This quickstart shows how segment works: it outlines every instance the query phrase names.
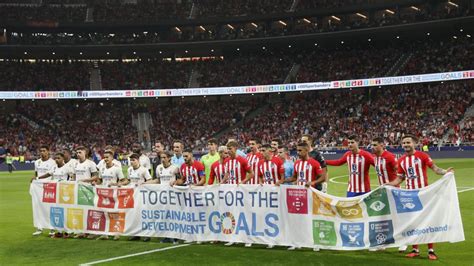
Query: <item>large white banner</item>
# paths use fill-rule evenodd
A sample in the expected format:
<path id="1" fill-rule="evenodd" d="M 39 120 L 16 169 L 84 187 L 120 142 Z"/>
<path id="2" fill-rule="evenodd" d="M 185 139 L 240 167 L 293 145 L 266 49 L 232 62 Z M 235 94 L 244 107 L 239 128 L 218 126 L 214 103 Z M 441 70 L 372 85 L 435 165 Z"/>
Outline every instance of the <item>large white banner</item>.
<path id="1" fill-rule="evenodd" d="M 456 242 L 465 240 L 461 218 L 454 175 L 448 174 L 427 188 L 416 190 L 407 190 L 390 187 L 381 187 L 368 194 L 354 198 L 339 198 L 315 190 L 297 186 L 219 185 L 200 187 L 171 187 L 167 185 L 146 185 L 134 187 L 111 188 L 72 182 L 34 181 L 30 189 L 33 207 L 34 227 L 72 232 L 83 232 L 95 234 L 161 237 L 167 237 L 200 241 L 225 241 L 307 247 L 318 246 L 325 249 L 352 250 L 374 247 L 395 247 L 403 245 L 436 242 Z"/>

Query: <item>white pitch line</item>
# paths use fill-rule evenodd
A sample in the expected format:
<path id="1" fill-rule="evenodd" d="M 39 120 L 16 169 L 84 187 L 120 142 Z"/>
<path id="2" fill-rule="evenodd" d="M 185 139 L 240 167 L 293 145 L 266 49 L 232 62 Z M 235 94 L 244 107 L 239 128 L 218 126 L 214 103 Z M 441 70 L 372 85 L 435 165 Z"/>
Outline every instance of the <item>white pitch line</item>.
<path id="1" fill-rule="evenodd" d="M 458 193 L 460 193 L 468 191 L 474 190 L 474 188 L 469 188 L 465 189 L 458 191 Z"/>
<path id="2" fill-rule="evenodd" d="M 79 265 L 81 266 L 92 265 L 107 262 L 122 259 L 131 257 L 149 254 L 173 249 L 183 247 L 189 246 L 191 244 L 181 244 L 183 245 L 172 246 L 146 251 L 143 252 L 126 255 L 121 256 L 117 257 L 90 262 L 82 264 Z"/>
<path id="3" fill-rule="evenodd" d="M 337 176 L 330 178 L 330 179 L 329 181 L 334 183 L 339 184 L 347 185 L 347 182 L 342 182 L 336 181 L 334 180 L 339 178 L 346 177 L 347 177 L 347 175 L 343 175 L 341 176 Z"/>

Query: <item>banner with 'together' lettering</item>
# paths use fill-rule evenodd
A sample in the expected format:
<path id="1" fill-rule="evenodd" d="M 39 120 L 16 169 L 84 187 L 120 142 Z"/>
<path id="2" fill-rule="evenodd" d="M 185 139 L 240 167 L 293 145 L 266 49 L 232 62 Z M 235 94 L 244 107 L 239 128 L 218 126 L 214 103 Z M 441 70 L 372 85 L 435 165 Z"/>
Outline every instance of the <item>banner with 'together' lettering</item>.
<path id="1" fill-rule="evenodd" d="M 197 241 L 223 241 L 305 247 L 316 247 L 339 250 L 353 250 L 380 247 L 395 247 L 411 244 L 464 241 L 464 236 L 454 175 L 448 174 L 430 186 L 419 190 L 406 190 L 387 186 L 381 187 L 365 195 L 354 198 L 341 198 L 329 195 L 316 190 L 297 186 L 221 185 L 198 187 L 171 187 L 167 185 L 144 185 L 136 187 L 111 188 L 72 182 L 33 181 L 29 190 L 32 196 L 34 227 L 79 233 L 176 238 Z"/>

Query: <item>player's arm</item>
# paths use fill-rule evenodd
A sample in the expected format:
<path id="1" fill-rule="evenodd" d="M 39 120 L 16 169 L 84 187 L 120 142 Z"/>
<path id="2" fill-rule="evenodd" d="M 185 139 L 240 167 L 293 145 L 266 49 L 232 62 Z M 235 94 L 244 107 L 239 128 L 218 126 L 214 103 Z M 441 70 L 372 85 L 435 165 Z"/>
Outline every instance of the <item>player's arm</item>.
<path id="1" fill-rule="evenodd" d="M 449 172 L 454 172 L 454 168 L 452 167 L 448 167 L 450 168 L 444 169 L 439 167 L 435 164 L 434 163 L 429 167 L 438 175 L 444 175 Z"/>
<path id="2" fill-rule="evenodd" d="M 49 173 L 46 173 L 46 174 L 36 177 L 38 178 L 34 177 L 32 178 L 30 182 L 31 182 L 36 179 L 44 179 L 49 177 L 53 175 Z"/>
<path id="3" fill-rule="evenodd" d="M 213 185 L 214 183 L 215 174 L 213 169 L 212 168 L 211 166 L 210 172 L 210 176 L 208 181 L 208 185 Z"/>
<path id="4" fill-rule="evenodd" d="M 346 157 L 347 157 L 347 153 L 345 153 L 340 159 L 332 160 L 327 160 L 325 161 L 327 165 L 336 166 L 340 166 L 346 163 L 347 162 Z"/>
<path id="5" fill-rule="evenodd" d="M 205 173 L 204 169 L 200 170 L 198 172 L 199 181 L 197 185 L 197 186 L 201 186 L 205 185 L 206 177 L 205 178 Z"/>
<path id="6" fill-rule="evenodd" d="M 397 165 L 397 178 L 394 180 L 387 183 L 386 184 L 386 185 L 393 186 L 399 186 L 406 178 L 406 177 L 405 173 L 400 164 L 400 160 L 396 165 Z"/>
<path id="7" fill-rule="evenodd" d="M 311 186 L 313 187 L 317 185 L 318 184 L 323 183 L 325 180 L 325 178 L 322 173 L 322 171 L 321 169 L 321 173 L 320 173 L 316 175 L 316 179 L 310 182 L 307 182 L 306 186 L 308 187 Z"/>
<path id="8" fill-rule="evenodd" d="M 287 179 L 287 182 L 294 183 L 297 181 L 297 172 L 295 168 L 294 166 L 293 175 L 292 177 Z"/>
<path id="9" fill-rule="evenodd" d="M 248 170 L 247 168 L 246 174 L 246 178 L 241 182 L 245 184 L 246 183 L 249 181 L 253 178 L 254 178 L 254 173 L 252 168 L 250 166 Z"/>

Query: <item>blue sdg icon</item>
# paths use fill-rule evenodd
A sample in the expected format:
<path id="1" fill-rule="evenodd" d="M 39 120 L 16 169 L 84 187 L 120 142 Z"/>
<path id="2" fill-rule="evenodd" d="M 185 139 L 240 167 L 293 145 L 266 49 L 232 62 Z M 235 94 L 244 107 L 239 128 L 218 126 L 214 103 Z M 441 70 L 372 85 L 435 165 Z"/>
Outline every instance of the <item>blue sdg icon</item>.
<path id="1" fill-rule="evenodd" d="M 64 228 L 64 209 L 59 207 L 51 207 L 50 212 L 50 222 L 53 227 L 60 228 Z"/>
<path id="2" fill-rule="evenodd" d="M 400 213 L 415 212 L 419 211 L 423 209 L 423 206 L 418 196 L 419 190 L 406 191 L 396 190 L 392 190 L 392 194 L 394 198 L 396 205 L 397 212 Z"/>
<path id="3" fill-rule="evenodd" d="M 370 246 L 376 246 L 390 244 L 395 242 L 393 236 L 393 225 L 391 220 L 387 220 L 385 221 L 370 222 L 369 225 L 369 234 Z"/>
<path id="4" fill-rule="evenodd" d="M 364 223 L 341 223 L 340 226 L 340 234 L 343 246 L 348 247 L 364 247 L 365 245 L 363 240 L 364 238 Z"/>

